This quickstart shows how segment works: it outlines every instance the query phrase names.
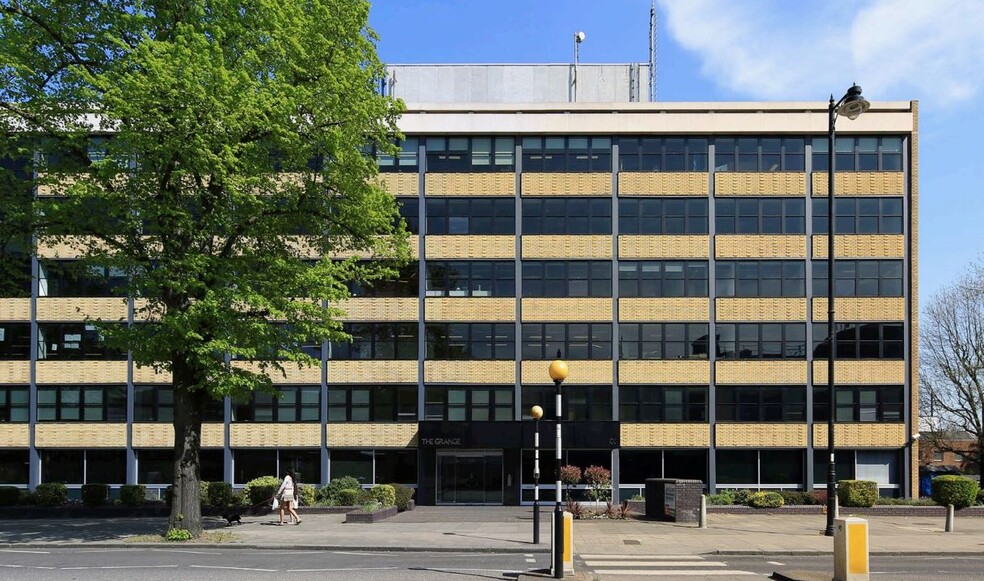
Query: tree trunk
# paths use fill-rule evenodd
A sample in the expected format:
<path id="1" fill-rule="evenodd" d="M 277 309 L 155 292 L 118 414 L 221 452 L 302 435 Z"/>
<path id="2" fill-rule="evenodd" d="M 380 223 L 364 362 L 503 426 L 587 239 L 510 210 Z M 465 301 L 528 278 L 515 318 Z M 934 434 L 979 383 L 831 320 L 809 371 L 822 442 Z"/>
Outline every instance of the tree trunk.
<path id="1" fill-rule="evenodd" d="M 199 454 L 201 441 L 202 412 L 206 395 L 201 389 L 189 389 L 195 382 L 192 377 L 194 371 L 176 361 L 173 367 L 174 453 L 174 476 L 169 527 L 188 530 L 194 537 L 199 537 L 203 532 L 201 515 L 200 462 Z"/>

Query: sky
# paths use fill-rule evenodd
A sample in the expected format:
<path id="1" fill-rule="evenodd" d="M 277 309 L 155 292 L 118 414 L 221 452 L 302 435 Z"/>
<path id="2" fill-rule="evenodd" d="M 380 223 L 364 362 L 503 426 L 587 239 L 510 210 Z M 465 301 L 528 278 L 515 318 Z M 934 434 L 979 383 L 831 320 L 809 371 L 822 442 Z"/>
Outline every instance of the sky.
<path id="1" fill-rule="evenodd" d="M 723 101 L 768 100 L 826 101 L 832 93 L 838 99 L 854 81 L 860 85 L 869 101 L 919 100 L 919 300 L 924 307 L 936 292 L 959 277 L 971 262 L 982 260 L 982 221 L 984 217 L 984 181 L 972 173 L 984 160 L 984 148 L 973 147 L 984 135 L 984 44 L 978 37 L 984 29 L 984 2 L 973 0 L 661 0 L 657 2 L 657 99 L 661 101 Z M 580 51 L 581 63 L 619 63 L 648 61 L 649 0 L 374 0 L 369 23 L 379 35 L 378 55 L 388 63 L 567 63 L 573 60 L 573 34 L 579 30 L 587 34 Z"/>

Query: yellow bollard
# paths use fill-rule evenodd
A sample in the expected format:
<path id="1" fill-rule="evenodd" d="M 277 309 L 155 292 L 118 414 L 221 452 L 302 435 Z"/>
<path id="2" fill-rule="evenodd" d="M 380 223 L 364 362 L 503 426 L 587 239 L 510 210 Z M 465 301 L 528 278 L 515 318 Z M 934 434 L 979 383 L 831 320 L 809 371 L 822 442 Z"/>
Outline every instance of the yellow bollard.
<path id="1" fill-rule="evenodd" d="M 869 581 L 869 545 L 868 524 L 865 519 L 848 517 L 835 519 L 834 524 L 834 581 Z"/>
<path id="2" fill-rule="evenodd" d="M 564 572 L 565 577 L 573 574 L 574 570 L 573 553 L 573 514 L 564 510 L 563 517 L 564 521 L 563 525 L 564 533 L 564 545 L 561 549 L 563 554 Z M 553 556 L 556 549 L 556 543 L 553 534 L 555 527 L 551 526 L 551 563 L 554 562 Z M 551 513 L 554 518 L 556 513 Z"/>

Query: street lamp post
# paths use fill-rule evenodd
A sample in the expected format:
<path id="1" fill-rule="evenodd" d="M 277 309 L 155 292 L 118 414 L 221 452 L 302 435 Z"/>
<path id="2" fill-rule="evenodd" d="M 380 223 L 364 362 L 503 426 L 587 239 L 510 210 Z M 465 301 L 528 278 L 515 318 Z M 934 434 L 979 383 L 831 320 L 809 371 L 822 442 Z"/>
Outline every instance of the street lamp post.
<path id="1" fill-rule="evenodd" d="M 834 536 L 834 516 L 836 504 L 836 472 L 834 438 L 835 416 L 836 412 L 834 386 L 834 377 L 836 353 L 836 339 L 834 303 L 835 297 L 835 247 L 834 183 L 836 167 L 835 142 L 835 125 L 838 115 L 853 120 L 869 109 L 870 104 L 862 95 L 861 87 L 854 84 L 839 101 L 835 102 L 831 94 L 828 109 L 828 223 L 827 234 L 828 284 L 827 295 L 828 317 L 828 360 L 827 381 L 829 400 L 827 446 L 829 458 L 827 484 L 827 514 L 825 536 Z"/>
<path id="2" fill-rule="evenodd" d="M 556 489 L 554 520 L 554 544 L 553 548 L 554 564 L 554 578 L 564 578 L 564 518 L 561 498 L 562 492 L 561 474 L 562 458 L 562 437 L 561 433 L 562 405 L 561 385 L 568 375 L 568 364 L 564 361 L 559 359 L 553 361 L 549 368 L 549 375 L 556 387 L 555 403 L 556 415 Z"/>
<path id="3" fill-rule="evenodd" d="M 539 462 L 539 422 L 543 415 L 543 409 L 538 405 L 533 405 L 530 411 L 531 416 L 535 422 L 534 443 L 534 492 L 533 515 L 533 544 L 540 544 L 540 515 L 539 492 L 540 465 Z"/>

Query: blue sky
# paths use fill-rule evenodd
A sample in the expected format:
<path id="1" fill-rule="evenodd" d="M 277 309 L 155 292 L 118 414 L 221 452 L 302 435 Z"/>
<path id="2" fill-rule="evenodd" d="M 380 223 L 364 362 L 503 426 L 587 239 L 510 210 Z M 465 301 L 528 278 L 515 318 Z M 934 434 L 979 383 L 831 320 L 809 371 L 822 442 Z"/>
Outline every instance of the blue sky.
<path id="1" fill-rule="evenodd" d="M 984 134 L 984 44 L 977 37 L 984 28 L 984 9 L 979 0 L 796 0 L 675 0 L 658 2 L 658 99 L 664 101 L 825 100 L 833 92 L 839 96 L 856 80 L 870 100 L 920 100 L 920 197 L 919 234 L 920 302 L 924 305 L 934 292 L 960 275 L 968 264 L 981 258 L 984 185 L 972 172 L 981 167 L 984 151 L 976 146 Z M 581 62 L 645 62 L 648 57 L 649 0 L 375 0 L 369 21 L 380 36 L 379 53 L 385 63 L 539 62 L 571 62 L 573 33 L 580 30 L 588 35 L 580 51 Z"/>

